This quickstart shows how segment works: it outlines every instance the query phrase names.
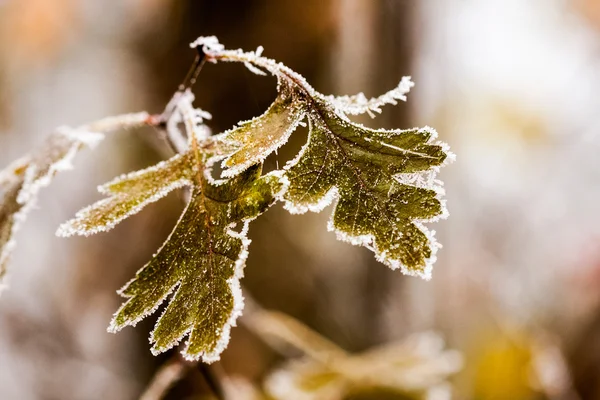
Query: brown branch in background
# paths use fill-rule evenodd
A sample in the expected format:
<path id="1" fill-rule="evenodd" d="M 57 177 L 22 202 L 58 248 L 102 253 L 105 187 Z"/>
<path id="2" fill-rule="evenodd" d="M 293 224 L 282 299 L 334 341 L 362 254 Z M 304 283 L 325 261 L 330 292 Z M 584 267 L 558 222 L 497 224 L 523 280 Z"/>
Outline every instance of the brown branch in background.
<path id="1" fill-rule="evenodd" d="M 192 370 L 196 369 L 202 375 L 207 387 L 217 400 L 235 400 L 233 399 L 227 399 L 221 382 L 225 379 L 223 371 L 219 367 L 215 367 L 219 364 L 206 364 L 196 361 L 188 361 L 182 358 L 179 352 L 175 352 L 173 356 L 158 369 L 145 390 L 140 397 L 140 400 L 161 400 L 165 398 L 171 389 L 175 387 L 177 383 L 184 379 Z"/>
<path id="2" fill-rule="evenodd" d="M 171 388 L 184 377 L 187 371 L 190 367 L 176 354 L 175 356 L 160 367 L 155 374 L 146 389 L 140 397 L 140 400 L 159 400 L 163 399 Z"/>
<path id="3" fill-rule="evenodd" d="M 222 383 L 225 376 L 224 372 L 218 363 L 212 364 L 205 364 L 198 361 L 197 366 L 198 370 L 202 375 L 204 379 L 211 391 L 215 396 L 219 400 L 227 400 L 224 389 Z M 229 400 L 235 400 L 234 398 Z"/>

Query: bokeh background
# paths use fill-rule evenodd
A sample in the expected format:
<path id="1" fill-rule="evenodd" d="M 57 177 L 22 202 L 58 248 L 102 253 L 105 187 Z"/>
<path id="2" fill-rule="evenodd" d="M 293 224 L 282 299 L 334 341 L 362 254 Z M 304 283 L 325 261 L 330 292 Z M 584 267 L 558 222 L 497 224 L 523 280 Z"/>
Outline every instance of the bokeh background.
<path id="1" fill-rule="evenodd" d="M 160 113 L 195 57 L 187 45 L 199 35 L 217 35 L 225 47 L 251 50 L 262 44 L 266 56 L 279 60 L 304 75 L 321 93 L 377 95 L 395 86 L 403 74 L 417 82 L 406 103 L 386 108 L 381 116 L 359 120 L 374 127 L 434 126 L 457 155 L 457 161 L 442 171 L 451 216 L 434 227 L 442 244 L 431 282 L 403 276 L 376 262 L 370 251 L 339 242 L 325 229 L 329 211 L 292 217 L 278 205 L 253 224 L 251 251 L 243 281 L 248 294 L 265 309 L 281 311 L 294 317 L 348 351 L 358 352 L 423 331 L 436 330 L 463 355 L 463 369 L 450 379 L 454 399 L 600 399 L 600 95 L 600 0 L 364 0 L 240 1 L 176 0 L 0 0 L 0 164 L 4 166 L 27 151 L 58 125 L 76 125 L 108 115 L 141 110 Z M 151 357 L 147 337 L 155 317 L 117 335 L 106 334 L 106 326 L 121 300 L 114 292 L 130 279 L 168 235 L 183 205 L 176 193 L 124 222 L 112 232 L 85 239 L 58 239 L 54 229 L 83 206 L 99 198 L 95 187 L 121 173 L 148 166 L 168 155 L 151 130 L 111 135 L 98 149 L 79 155 L 74 171 L 60 175 L 49 189 L 43 191 L 38 206 L 20 232 L 10 272 L 10 288 L 0 298 L 0 399 L 137 399 L 162 365 L 173 361 L 173 353 Z M 195 88 L 198 106 L 214 114 L 210 127 L 217 133 L 263 112 L 275 96 L 275 79 L 254 76 L 240 65 L 206 65 Z M 244 326 L 237 327 L 215 373 L 225 377 L 237 376 L 259 390 L 266 375 L 281 363 L 284 358 Z M 210 392 L 202 368 L 188 368 L 167 398 L 201 398 Z M 303 142 L 302 132 L 269 163 L 285 163 Z"/>

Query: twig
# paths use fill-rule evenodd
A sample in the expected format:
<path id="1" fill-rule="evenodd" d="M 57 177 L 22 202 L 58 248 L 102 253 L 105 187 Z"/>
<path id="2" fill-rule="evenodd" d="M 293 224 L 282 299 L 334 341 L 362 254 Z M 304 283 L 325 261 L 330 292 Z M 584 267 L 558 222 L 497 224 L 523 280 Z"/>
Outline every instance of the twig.
<path id="1" fill-rule="evenodd" d="M 206 55 L 203 50 L 201 46 L 197 46 L 196 49 L 198 53 L 182 84 L 181 83 L 179 87 L 179 91 L 182 92 L 192 87 L 196 82 L 198 76 L 206 60 Z"/>
<path id="2" fill-rule="evenodd" d="M 77 130 L 106 133 L 120 129 L 131 129 L 147 125 L 153 125 L 156 123 L 147 112 L 141 112 L 137 113 L 125 114 L 122 115 L 104 118 L 81 126 L 75 129 Z"/>
<path id="3" fill-rule="evenodd" d="M 175 129 L 169 129 L 169 123 L 177 107 L 182 96 L 184 96 L 186 91 L 190 89 L 196 82 L 199 74 L 206 60 L 206 56 L 201 47 L 197 48 L 198 53 L 185 78 L 166 106 L 164 110 L 161 114 L 155 115 L 149 117 L 154 123 L 152 124 L 166 140 L 169 146 L 174 153 L 183 153 L 187 148 L 187 139 L 182 131 Z"/>
<path id="4" fill-rule="evenodd" d="M 159 400 L 163 399 L 170 389 L 180 380 L 184 377 L 186 371 L 189 367 L 177 355 L 160 367 L 152 379 L 150 383 L 140 398 L 140 400 Z"/>
<path id="5" fill-rule="evenodd" d="M 222 373 L 217 373 L 215 365 L 219 364 L 206 364 L 199 362 L 197 369 L 202 375 L 211 391 L 216 397 L 219 400 L 226 400 L 224 389 L 219 378 Z"/>

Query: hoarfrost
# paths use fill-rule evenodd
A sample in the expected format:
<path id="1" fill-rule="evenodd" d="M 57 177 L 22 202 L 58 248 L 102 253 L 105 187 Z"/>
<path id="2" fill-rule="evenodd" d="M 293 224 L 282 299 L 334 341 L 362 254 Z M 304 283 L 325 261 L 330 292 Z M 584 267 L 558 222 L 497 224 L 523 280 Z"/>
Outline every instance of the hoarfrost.
<path id="1" fill-rule="evenodd" d="M 406 96 L 414 85 L 410 77 L 405 76 L 401 80 L 397 87 L 378 97 L 367 99 L 363 92 L 350 96 L 327 96 L 326 98 L 339 112 L 350 115 L 358 115 L 366 113 L 373 119 L 376 113 L 382 114 L 382 107 L 389 104 L 394 105 L 398 105 L 398 100 L 403 101 L 407 100 Z"/>
<path id="2" fill-rule="evenodd" d="M 1 281 L 5 274 L 10 255 L 15 245 L 14 236 L 29 212 L 35 205 L 39 191 L 50 184 L 57 173 L 72 169 L 72 162 L 78 151 L 85 147 L 94 148 L 103 138 L 105 133 L 121 128 L 125 129 L 143 125 L 147 122 L 148 114 L 143 112 L 106 118 L 77 128 L 60 127 L 52 134 L 33 152 L 12 164 L 0 173 L 0 286 L 4 286 Z"/>

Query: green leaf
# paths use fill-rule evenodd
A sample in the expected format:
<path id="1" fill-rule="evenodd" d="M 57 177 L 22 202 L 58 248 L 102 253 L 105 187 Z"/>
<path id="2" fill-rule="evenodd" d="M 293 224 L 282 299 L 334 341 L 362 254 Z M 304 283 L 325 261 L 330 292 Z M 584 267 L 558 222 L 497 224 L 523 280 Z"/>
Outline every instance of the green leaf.
<path id="1" fill-rule="evenodd" d="M 88 235 L 112 229 L 115 225 L 130 216 L 138 212 L 147 205 L 160 199 L 176 189 L 185 186 L 191 186 L 196 173 L 193 161 L 193 155 L 189 152 L 182 155 L 176 155 L 169 159 L 149 168 L 122 176 L 98 188 L 99 192 L 110 196 L 78 212 L 75 218 L 61 225 L 56 234 L 65 237 L 75 235 Z"/>
<path id="2" fill-rule="evenodd" d="M 442 145 L 432 143 L 436 133 L 431 128 L 389 131 L 369 129 L 350 121 L 321 99 L 315 99 L 312 104 L 312 111 L 309 115 L 309 140 L 299 156 L 286 166 L 289 187 L 284 196 L 286 208 L 292 212 L 320 211 L 335 199 L 337 200 L 329 228 L 337 233 L 338 238 L 354 244 L 366 246 L 374 251 L 378 259 L 394 269 L 401 268 L 404 273 L 428 278 L 436 247 L 431 235 L 421 222 L 434 220 L 444 214 L 444 208 L 440 199 L 441 189 L 435 186 L 431 175 L 423 172 L 440 166 L 447 156 Z"/>
<path id="3" fill-rule="evenodd" d="M 249 167 L 262 162 L 267 156 L 287 142 L 290 136 L 304 117 L 305 107 L 298 92 L 287 78 L 279 78 L 278 83 L 278 96 L 266 112 L 262 115 L 251 120 L 239 124 L 239 126 L 223 134 L 223 141 L 234 147 L 235 151 L 222 162 L 224 169 L 222 176 L 227 177 L 235 176 Z"/>
<path id="4" fill-rule="evenodd" d="M 182 338 L 189 337 L 183 353 L 186 358 L 195 360 L 201 358 L 205 362 L 215 362 L 228 343 L 230 330 L 241 313 L 243 302 L 239 282 L 242 276 L 249 241 L 246 236 L 247 223 L 265 211 L 275 200 L 275 196 L 282 188 L 279 175 L 273 173 L 261 176 L 261 165 L 253 166 L 229 181 L 212 181 L 208 161 L 212 155 L 193 150 L 192 149 L 154 167 L 124 176 L 103 187 L 102 191 L 111 196 L 83 210 L 71 221 L 62 226 L 59 231 L 60 235 L 87 234 L 109 229 L 128 216 L 138 211 L 147 204 L 164 196 L 176 187 L 190 186 L 190 199 L 175 228 L 161 248 L 152 258 L 120 292 L 127 300 L 116 313 L 108 330 L 115 332 L 128 325 L 134 325 L 144 317 L 156 311 L 169 295 L 173 293 L 169 304 L 159 319 L 151 336 L 152 352 L 156 354 L 166 351 L 179 343 Z M 243 227 L 240 232 L 233 231 L 237 223 L 242 223 Z"/>

